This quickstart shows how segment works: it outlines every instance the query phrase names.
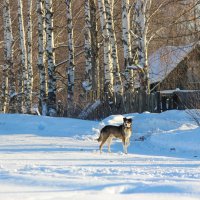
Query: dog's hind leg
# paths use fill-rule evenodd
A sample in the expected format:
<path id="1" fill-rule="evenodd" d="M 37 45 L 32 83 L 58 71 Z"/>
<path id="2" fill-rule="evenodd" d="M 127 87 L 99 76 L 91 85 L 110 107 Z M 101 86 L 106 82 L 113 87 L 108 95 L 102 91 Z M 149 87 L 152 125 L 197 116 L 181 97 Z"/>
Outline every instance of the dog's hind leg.
<path id="1" fill-rule="evenodd" d="M 102 152 L 102 148 L 105 142 L 107 141 L 108 137 L 105 137 L 104 139 L 103 137 L 101 143 L 99 147 L 100 151 L 101 154 Z"/>
<path id="2" fill-rule="evenodd" d="M 108 148 L 108 152 L 111 153 L 110 146 L 112 142 L 112 139 L 114 138 L 110 137 L 107 139 Z"/>

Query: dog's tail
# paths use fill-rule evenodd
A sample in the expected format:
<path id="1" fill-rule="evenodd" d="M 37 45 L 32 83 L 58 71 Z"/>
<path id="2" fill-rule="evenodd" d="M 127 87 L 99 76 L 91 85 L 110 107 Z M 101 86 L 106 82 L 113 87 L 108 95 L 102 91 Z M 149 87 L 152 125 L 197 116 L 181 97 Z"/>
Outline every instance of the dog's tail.
<path id="1" fill-rule="evenodd" d="M 99 142 L 103 141 L 102 140 L 102 136 L 101 133 L 98 139 L 95 139 Z"/>

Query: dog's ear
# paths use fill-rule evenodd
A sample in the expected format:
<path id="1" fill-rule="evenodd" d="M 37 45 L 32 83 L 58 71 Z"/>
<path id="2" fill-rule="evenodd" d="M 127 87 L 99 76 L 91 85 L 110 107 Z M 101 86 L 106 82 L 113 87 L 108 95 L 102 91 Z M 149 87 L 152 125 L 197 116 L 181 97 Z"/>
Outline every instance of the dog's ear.
<path id="1" fill-rule="evenodd" d="M 132 118 L 128 119 L 129 121 L 130 122 L 132 123 Z"/>
<path id="2" fill-rule="evenodd" d="M 125 118 L 124 116 L 123 121 L 126 121 L 126 117 Z"/>

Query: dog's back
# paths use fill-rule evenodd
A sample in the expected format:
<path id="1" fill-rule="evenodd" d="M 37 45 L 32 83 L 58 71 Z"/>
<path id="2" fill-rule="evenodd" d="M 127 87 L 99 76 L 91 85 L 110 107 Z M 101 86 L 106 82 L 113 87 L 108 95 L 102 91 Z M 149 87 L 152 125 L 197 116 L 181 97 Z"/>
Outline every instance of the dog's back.
<path id="1" fill-rule="evenodd" d="M 99 138 L 98 139 L 97 138 L 98 142 L 108 139 L 110 137 L 112 137 L 122 139 L 123 136 L 122 125 L 118 126 L 109 125 L 105 126 L 105 127 L 101 129 Z"/>

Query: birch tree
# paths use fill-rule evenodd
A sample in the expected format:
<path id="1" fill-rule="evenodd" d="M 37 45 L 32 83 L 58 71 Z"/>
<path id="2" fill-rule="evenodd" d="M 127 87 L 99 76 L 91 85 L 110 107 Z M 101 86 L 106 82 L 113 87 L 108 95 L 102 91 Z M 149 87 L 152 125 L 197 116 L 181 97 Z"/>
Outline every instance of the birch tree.
<path id="1" fill-rule="evenodd" d="M 83 87 L 87 93 L 92 90 L 92 55 L 91 38 L 91 34 L 90 30 L 91 26 L 90 9 L 90 5 L 89 0 L 85 0 L 84 6 L 85 16 L 85 28 L 84 32 L 85 42 L 85 81 L 83 83 Z"/>
<path id="2" fill-rule="evenodd" d="M 97 9 L 96 5 L 95 0 L 90 0 L 90 20 L 91 28 L 90 26 L 91 42 L 91 50 L 92 54 L 91 58 L 92 66 L 92 75 L 93 77 L 92 82 L 93 94 L 94 92 L 93 98 L 94 98 L 93 100 L 99 99 L 100 97 L 100 88 L 101 90 L 100 83 L 100 77 L 99 60 L 99 52 L 98 41 L 98 37 L 97 32 L 98 34 L 97 21 Z"/>
<path id="3" fill-rule="evenodd" d="M 5 64 L 3 67 L 2 87 L 3 95 L 2 93 L 3 101 L 2 103 L 3 107 L 3 111 L 4 113 L 8 111 L 14 112 L 15 107 L 14 103 L 15 89 L 15 82 L 13 70 L 13 39 L 11 23 L 10 8 L 10 4 L 9 0 L 4 0 L 3 5 L 3 10 L 4 38 L 4 60 Z"/>
<path id="4" fill-rule="evenodd" d="M 67 27 L 68 45 L 68 58 L 67 75 L 67 88 L 68 97 L 67 95 L 68 103 L 68 116 L 70 116 L 72 114 L 73 110 L 74 92 L 74 72 L 75 68 L 74 57 L 74 43 L 73 32 L 72 15 L 72 9 L 71 11 L 72 1 L 70 0 L 66 0 L 67 14 Z"/>
<path id="5" fill-rule="evenodd" d="M 3 67 L 2 74 L 2 93 L 1 102 L 2 108 L 3 113 L 6 113 L 7 109 L 8 99 L 8 71 L 9 67 L 7 63 L 8 57 L 8 46 L 10 41 L 9 40 L 8 26 L 8 22 L 9 2 L 5 0 L 4 0 L 3 15 L 4 34 L 4 57 L 5 63 Z"/>
<path id="6" fill-rule="evenodd" d="M 28 23 L 27 28 L 27 62 L 28 74 L 27 89 L 28 94 L 27 111 L 29 113 L 31 113 L 32 103 L 32 93 L 33 83 L 33 79 L 32 58 L 32 26 L 32 0 L 28 0 L 28 12 L 27 19 Z"/>
<path id="7" fill-rule="evenodd" d="M 21 76 L 18 78 L 22 79 L 22 85 L 21 83 L 19 84 L 20 88 L 19 89 L 19 93 L 21 93 L 21 95 L 18 95 L 18 101 L 19 109 L 21 105 L 21 109 L 25 109 L 24 110 L 18 110 L 22 112 L 26 112 L 29 110 L 28 105 L 30 105 L 30 101 L 28 91 L 28 79 L 27 60 L 27 55 L 26 44 L 24 27 L 23 12 L 23 8 L 22 1 L 20 0 L 18 0 L 18 20 L 19 38 L 20 47 L 21 61 L 20 69 L 19 73 L 22 72 L 22 78 Z M 19 81 L 21 81 L 20 79 Z"/>
<path id="8" fill-rule="evenodd" d="M 124 53 L 124 57 L 125 75 L 125 84 L 124 82 L 125 91 L 132 91 L 133 93 L 134 88 L 134 84 L 133 71 L 129 69 L 129 66 L 131 66 L 133 61 L 131 45 L 130 28 L 130 9 L 129 0 L 122 0 L 122 38 Z"/>
<path id="9" fill-rule="evenodd" d="M 93 0 L 85 0 L 84 9 L 85 7 L 85 29 L 84 33 L 85 39 L 85 56 L 86 60 L 85 67 L 85 80 L 83 83 L 83 88 L 84 86 L 85 91 L 90 93 L 90 100 L 94 100 L 99 99 L 100 88 L 99 75 L 98 49 L 97 32 L 96 8 L 95 1 Z"/>
<path id="10" fill-rule="evenodd" d="M 55 60 L 54 43 L 53 24 L 53 17 L 52 0 L 47 0 L 45 1 L 46 15 L 45 17 L 46 21 L 46 54 L 47 58 L 48 74 L 48 103 L 47 101 L 48 107 L 48 112 L 49 116 L 55 116 L 57 115 L 56 110 L 56 81 L 55 64 Z"/>
<path id="11" fill-rule="evenodd" d="M 139 71 L 140 87 L 141 91 L 145 91 L 146 93 L 150 93 L 149 79 L 148 58 L 148 50 L 147 39 L 148 25 L 147 21 L 149 9 L 151 5 L 151 1 L 147 0 L 137 0 L 135 6 L 135 20 L 134 18 L 135 26 L 135 34 L 136 40 L 135 40 L 137 48 L 138 60 Z"/>
<path id="12" fill-rule="evenodd" d="M 9 67 L 5 65 L 3 66 L 2 75 L 2 99 L 1 97 L 2 103 L 1 102 L 2 106 L 1 108 L 4 114 L 5 113 L 6 113 L 8 109 L 8 68 L 6 67 Z"/>
<path id="13" fill-rule="evenodd" d="M 121 98 L 123 94 L 123 90 L 121 77 L 120 72 L 119 64 L 118 53 L 117 41 L 114 28 L 113 11 L 112 3 L 111 5 L 111 0 L 105 0 L 105 8 L 107 20 L 107 27 L 109 34 L 109 39 L 111 47 L 111 56 L 113 68 L 114 82 L 114 83 L 115 103 L 119 104 L 121 102 Z"/>
<path id="14" fill-rule="evenodd" d="M 42 114 L 46 116 L 47 114 L 47 100 L 46 102 L 48 92 L 47 89 L 46 71 L 45 68 L 45 45 L 46 41 L 45 26 L 45 9 L 44 0 L 37 0 L 37 6 L 38 24 L 38 57 L 37 66 L 39 70 L 39 108 Z"/>
<path id="15" fill-rule="evenodd" d="M 114 98 L 113 78 L 113 69 L 111 57 L 111 49 L 109 35 L 107 20 L 105 8 L 104 0 L 98 0 L 99 11 L 100 15 L 101 26 L 103 34 L 104 50 L 103 54 L 104 60 L 104 92 L 106 96 L 106 100 L 111 104 L 113 104 Z"/>
<path id="16" fill-rule="evenodd" d="M 195 31 L 200 31 L 200 2 L 199 0 L 196 4 L 195 8 L 194 9 L 194 13 L 195 23 L 194 21 L 195 27 Z M 194 1 L 195 3 L 195 0 Z"/>

